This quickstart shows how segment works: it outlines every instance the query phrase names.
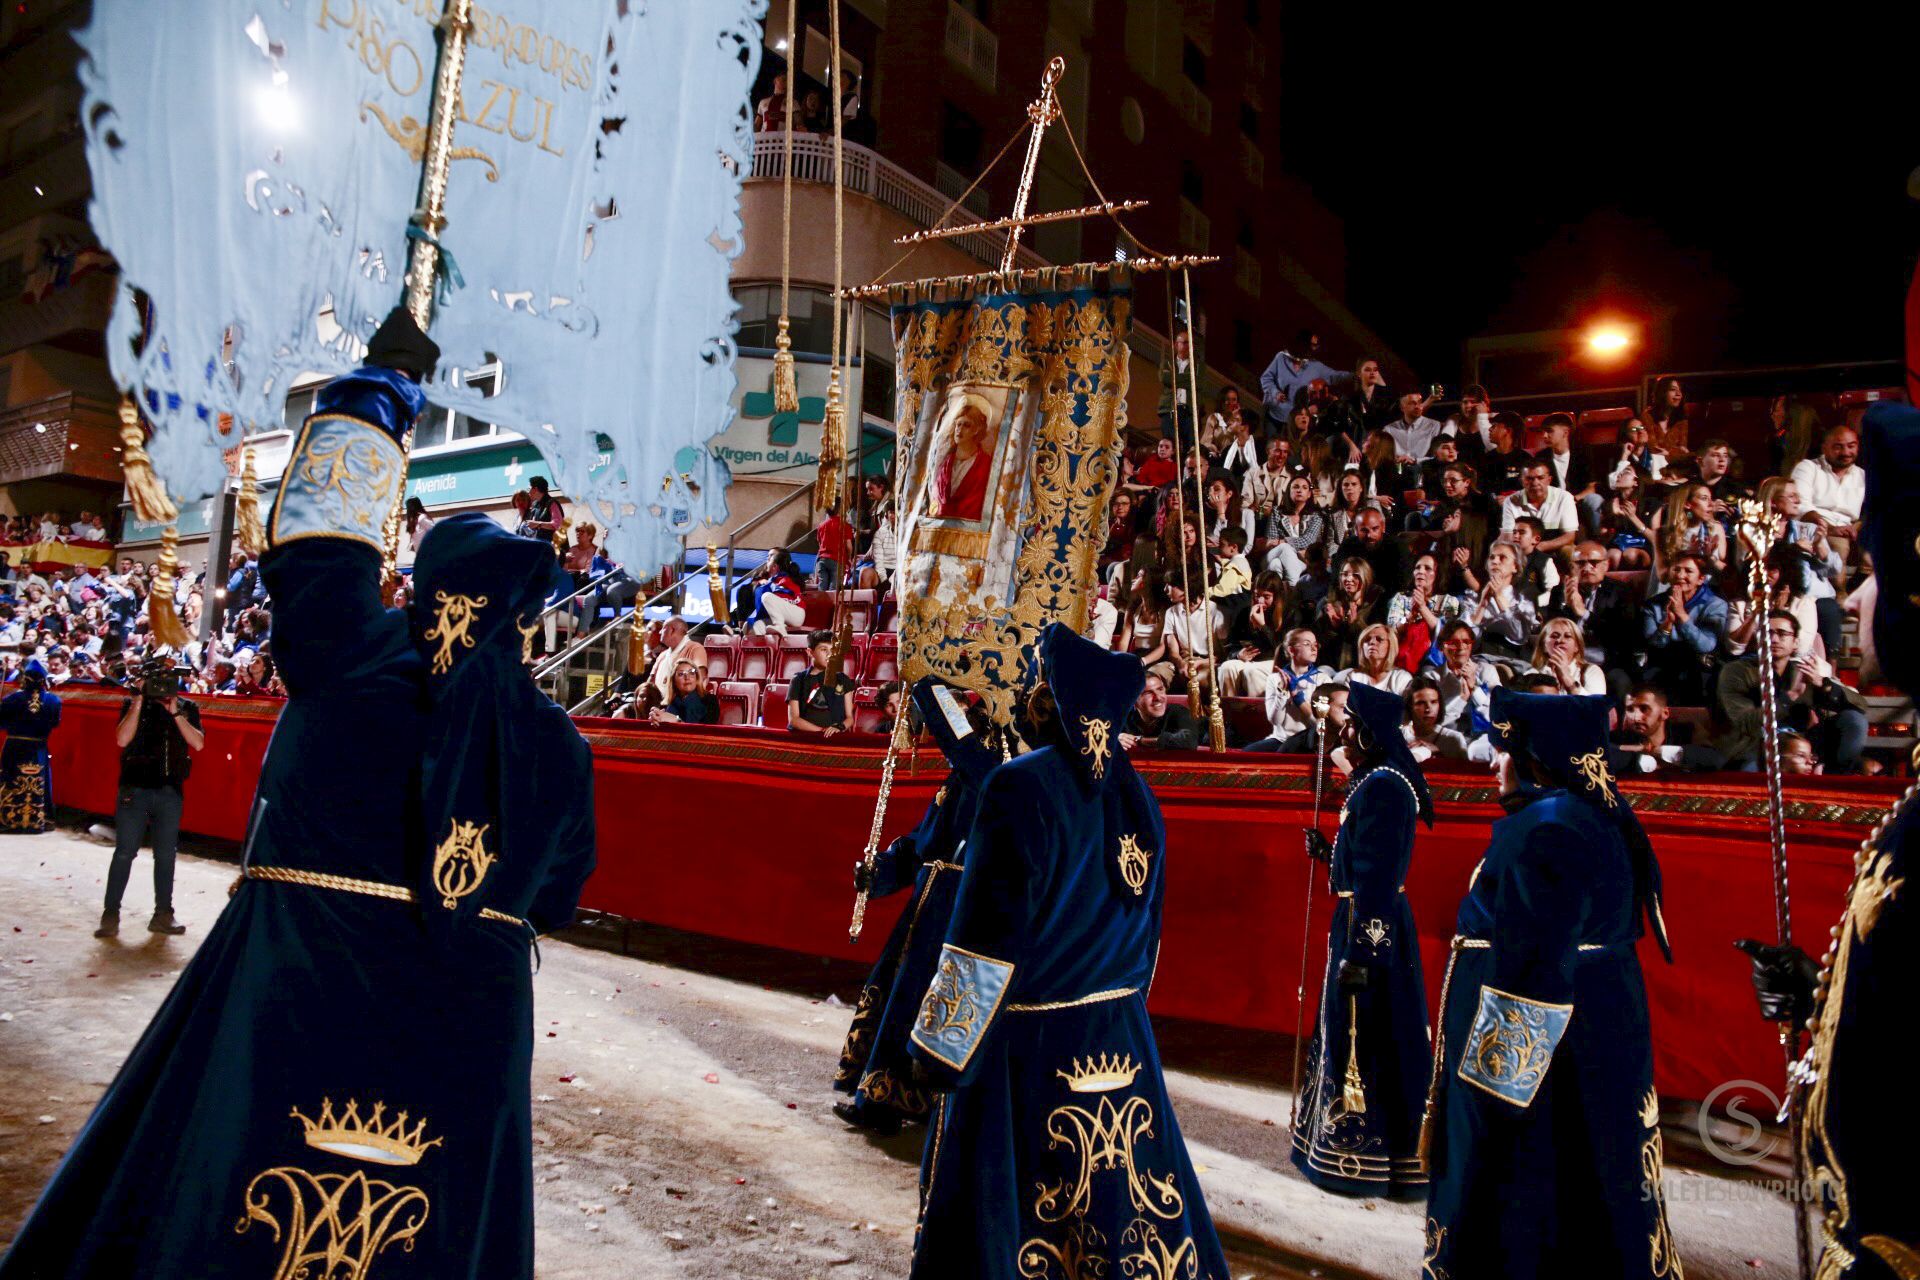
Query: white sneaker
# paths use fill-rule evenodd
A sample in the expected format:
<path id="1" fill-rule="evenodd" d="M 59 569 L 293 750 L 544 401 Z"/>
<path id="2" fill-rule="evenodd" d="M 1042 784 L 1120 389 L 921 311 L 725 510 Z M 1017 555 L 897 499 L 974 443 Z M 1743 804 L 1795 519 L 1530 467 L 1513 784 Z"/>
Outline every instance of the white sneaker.
<path id="1" fill-rule="evenodd" d="M 768 627 L 764 621 L 754 621 L 751 627 L 752 633 L 757 636 L 764 636 Z"/>

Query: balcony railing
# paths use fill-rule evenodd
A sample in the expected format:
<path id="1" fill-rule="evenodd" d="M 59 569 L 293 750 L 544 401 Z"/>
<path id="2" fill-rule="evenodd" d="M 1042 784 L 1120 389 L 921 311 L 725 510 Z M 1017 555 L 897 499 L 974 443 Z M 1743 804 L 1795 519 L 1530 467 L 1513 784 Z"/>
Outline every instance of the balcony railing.
<path id="1" fill-rule="evenodd" d="M 117 452 L 118 406 L 115 402 L 75 393 L 64 393 L 0 411 L 0 484 L 62 475 L 104 481 L 119 481 L 120 469 Z"/>
<path id="2" fill-rule="evenodd" d="M 898 213 L 919 228 L 930 228 L 954 200 L 866 147 L 846 142 L 843 146 L 843 177 L 847 191 L 873 200 Z M 794 142 L 794 180 L 830 184 L 833 179 L 833 145 L 830 138 L 796 135 Z M 768 132 L 755 135 L 751 180 L 780 180 L 784 171 L 784 134 Z M 1006 231 L 958 236 L 944 242 L 997 269 L 1005 247 Z M 1046 259 L 1023 246 L 1016 256 L 1016 267 L 1033 268 L 1048 265 Z M 962 208 L 949 221 L 949 225 L 975 220 L 971 212 Z"/>

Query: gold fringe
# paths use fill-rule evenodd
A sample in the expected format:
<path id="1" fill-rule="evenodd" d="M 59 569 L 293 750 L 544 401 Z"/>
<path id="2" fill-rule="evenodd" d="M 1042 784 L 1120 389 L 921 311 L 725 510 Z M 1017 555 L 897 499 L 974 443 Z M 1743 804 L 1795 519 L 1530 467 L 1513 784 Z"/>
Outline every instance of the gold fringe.
<path id="1" fill-rule="evenodd" d="M 1363 1080 L 1357 1065 L 1357 996 L 1350 996 L 1350 1050 L 1343 1083 L 1342 1101 L 1347 1114 L 1364 1114 L 1367 1108 Z"/>
<path id="2" fill-rule="evenodd" d="M 799 405 L 795 360 L 792 352 L 788 316 L 784 313 L 779 317 L 774 360 L 773 384 L 774 406 L 777 413 L 798 413 Z"/>
<path id="3" fill-rule="evenodd" d="M 236 505 L 236 536 L 241 548 L 252 556 L 265 551 L 266 541 L 260 513 L 259 487 L 253 446 L 248 445 L 243 448 L 243 463 L 239 493 Z"/>
<path id="4" fill-rule="evenodd" d="M 707 553 L 706 570 L 709 580 L 709 602 L 712 610 L 714 623 L 730 631 L 730 605 L 728 599 L 728 585 L 724 579 L 719 561 L 715 541 L 709 540 L 706 549 Z"/>
<path id="5" fill-rule="evenodd" d="M 178 509 L 167 496 L 164 485 L 155 473 L 150 456 L 145 449 L 146 438 L 137 408 L 131 397 L 123 395 L 120 407 L 120 434 L 123 452 L 123 469 L 131 505 L 137 517 L 144 521 L 169 524 L 178 518 Z"/>
<path id="6" fill-rule="evenodd" d="M 178 534 L 175 526 L 169 525 L 162 533 L 161 549 L 156 566 L 157 571 L 150 588 L 148 600 L 149 621 L 154 639 L 160 644 L 177 650 L 183 650 L 191 638 L 175 606 L 173 595 L 178 569 Z"/>
<path id="7" fill-rule="evenodd" d="M 814 496 L 814 506 L 817 511 L 830 511 L 841 498 L 841 484 L 846 463 L 845 440 L 845 410 L 842 400 L 839 372 L 836 367 L 832 373 L 826 398 L 821 449 Z M 841 566 L 842 572 L 846 572 L 852 566 Z"/>

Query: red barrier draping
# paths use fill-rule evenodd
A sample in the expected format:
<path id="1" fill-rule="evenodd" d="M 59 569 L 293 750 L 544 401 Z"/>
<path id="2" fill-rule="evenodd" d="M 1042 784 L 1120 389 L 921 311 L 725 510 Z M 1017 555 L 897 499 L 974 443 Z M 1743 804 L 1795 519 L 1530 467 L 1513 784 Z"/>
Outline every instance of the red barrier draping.
<path id="1" fill-rule="evenodd" d="M 883 739 L 848 737 L 819 742 L 761 729 L 653 728 L 584 718 L 578 723 L 594 751 L 600 867 L 585 890 L 587 907 L 671 927 L 815 954 L 866 959 L 877 954 L 902 900 L 877 903 L 858 946 L 846 943 L 852 868 L 866 842 L 884 747 Z M 1165 810 L 1170 844 L 1164 939 L 1151 1007 L 1160 1014 L 1280 1032 L 1293 1031 L 1305 874 L 1300 831 L 1311 810 L 1309 759 L 1167 752 L 1136 757 Z M 1669 776 L 1625 783 L 1662 859 L 1676 963 L 1668 968 L 1650 945 L 1642 951 L 1653 1011 L 1659 1088 L 1668 1097 L 1699 1100 L 1724 1081 L 1752 1078 L 1777 1089 L 1780 1061 L 1773 1029 L 1758 1019 L 1735 937 L 1771 935 L 1773 918 L 1764 785 L 1753 775 Z M 1898 783 L 1830 777 L 1787 787 L 1796 937 L 1817 955 L 1841 909 L 1855 848 L 1898 792 Z M 1437 827 L 1418 835 L 1408 892 L 1418 923 L 1431 996 L 1436 994 L 1457 904 L 1499 811 L 1486 773 L 1434 769 Z M 279 704 L 272 701 L 201 699 L 208 744 L 187 787 L 183 825 L 194 833 L 239 841 Z M 52 739 L 57 803 L 110 814 L 115 796 L 117 691 L 67 687 L 65 723 Z M 917 774 L 902 760 L 885 829 L 889 839 L 912 826 L 945 774 L 936 751 L 922 749 Z M 1317 891 L 1309 994 L 1318 980 L 1330 899 Z M 1330 798 L 1324 822 L 1331 832 L 1339 804 Z"/>

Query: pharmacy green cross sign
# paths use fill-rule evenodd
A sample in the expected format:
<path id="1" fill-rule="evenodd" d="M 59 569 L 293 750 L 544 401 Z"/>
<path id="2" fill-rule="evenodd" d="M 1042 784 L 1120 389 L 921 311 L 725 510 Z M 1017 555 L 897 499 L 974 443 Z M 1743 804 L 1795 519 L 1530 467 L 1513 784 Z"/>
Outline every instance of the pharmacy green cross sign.
<path id="1" fill-rule="evenodd" d="M 800 424 L 823 424 L 826 401 L 824 397 L 800 396 L 798 412 L 776 412 L 773 390 L 773 376 L 770 372 L 767 392 L 747 392 L 742 398 L 740 415 L 745 418 L 769 418 L 768 444 L 772 446 L 796 446 L 798 442 Z"/>

